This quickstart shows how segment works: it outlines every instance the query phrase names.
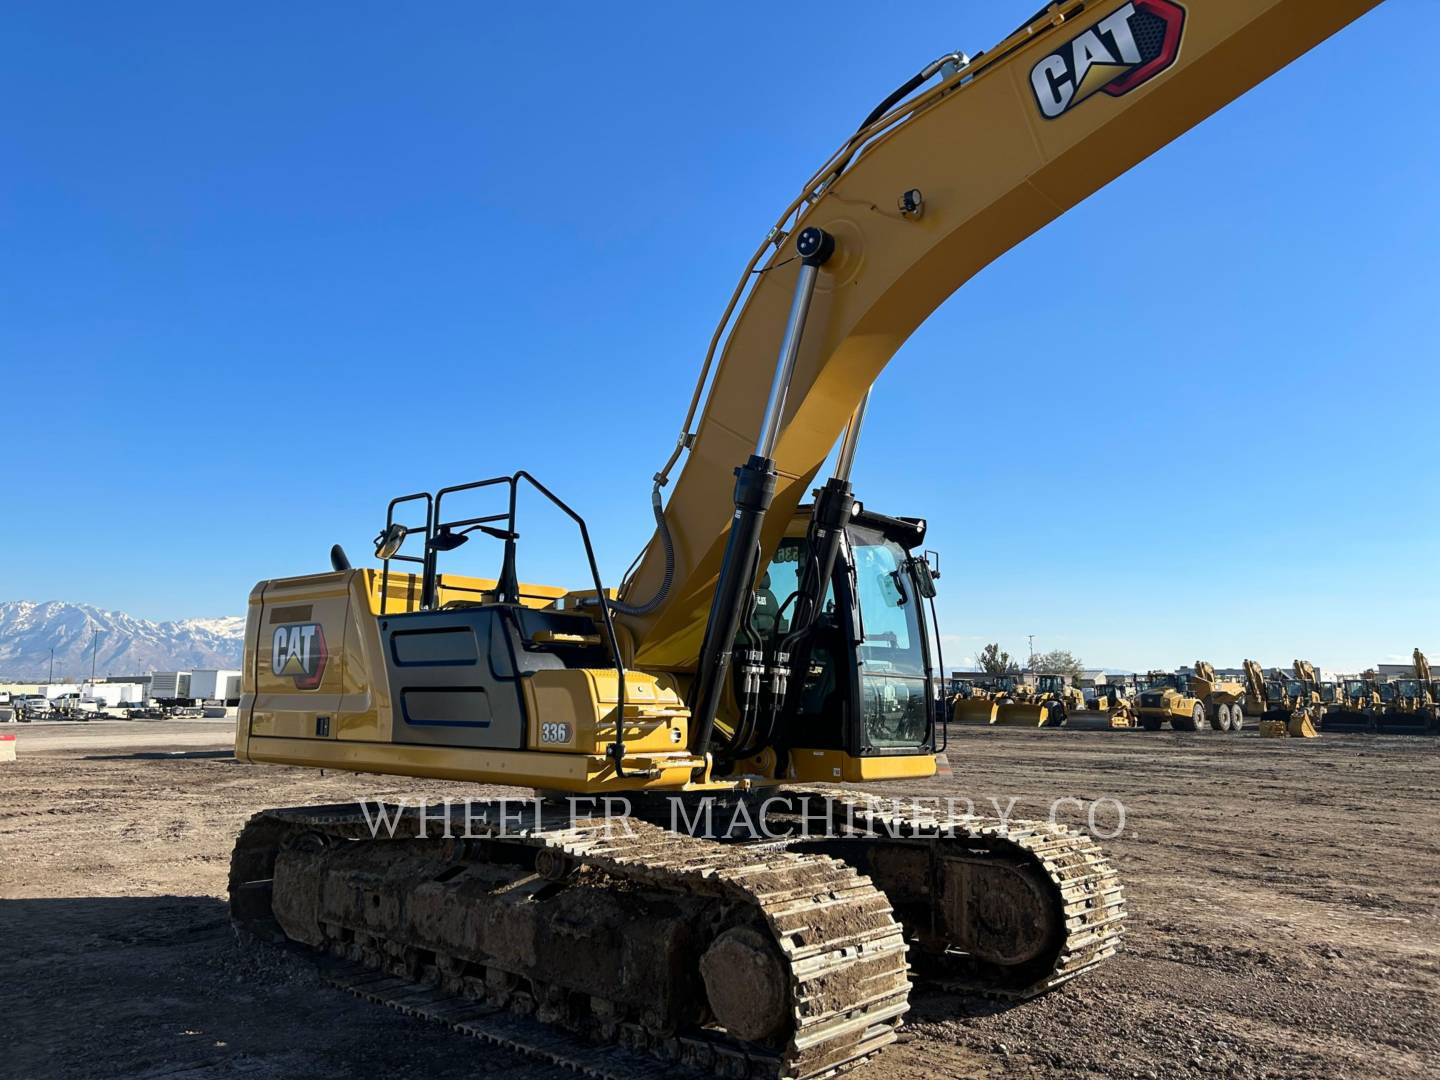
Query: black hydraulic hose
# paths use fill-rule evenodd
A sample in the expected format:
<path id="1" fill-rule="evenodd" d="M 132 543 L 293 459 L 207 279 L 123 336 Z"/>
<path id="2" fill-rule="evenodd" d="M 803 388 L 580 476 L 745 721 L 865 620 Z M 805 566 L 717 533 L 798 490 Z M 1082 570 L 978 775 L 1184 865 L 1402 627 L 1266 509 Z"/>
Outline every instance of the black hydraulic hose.
<path id="1" fill-rule="evenodd" d="M 888 95 L 869 113 L 856 130 L 857 134 L 867 129 L 933 77 L 946 62 L 964 63 L 969 61 L 960 53 L 951 53 L 933 62 L 917 72 Z M 829 174 L 826 180 L 843 172 L 858 151 L 858 147 L 852 150 Z"/>
<path id="2" fill-rule="evenodd" d="M 673 539 L 664 512 L 661 495 L 661 484 L 657 481 L 652 490 L 652 503 L 657 532 L 664 552 L 665 566 L 662 580 L 654 595 L 644 603 L 634 605 L 617 601 L 611 602 L 610 609 L 618 615 L 637 617 L 647 615 L 656 610 L 667 596 L 672 586 L 675 569 L 675 555 Z"/>
<path id="3" fill-rule="evenodd" d="M 856 131 L 862 131 L 878 120 L 897 104 L 916 90 L 930 77 L 929 68 L 919 71 L 879 103 L 858 127 Z"/>
<path id="4" fill-rule="evenodd" d="M 864 130 L 883 116 L 892 108 L 920 87 L 930 77 L 924 68 L 900 86 L 877 105 L 865 119 L 857 129 L 857 133 Z M 842 172 L 854 158 L 857 149 L 853 147 L 843 160 L 838 163 L 828 175 L 825 183 Z"/>

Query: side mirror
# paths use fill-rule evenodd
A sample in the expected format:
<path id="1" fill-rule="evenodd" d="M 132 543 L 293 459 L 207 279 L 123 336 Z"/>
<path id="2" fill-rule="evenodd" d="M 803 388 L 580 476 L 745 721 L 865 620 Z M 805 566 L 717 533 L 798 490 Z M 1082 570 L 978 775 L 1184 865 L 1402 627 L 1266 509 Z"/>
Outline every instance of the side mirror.
<path id="1" fill-rule="evenodd" d="M 377 559 L 386 560 L 394 557 L 399 551 L 408 535 L 409 531 L 406 526 L 395 522 L 389 526 L 378 535 L 375 540 L 375 555 Z"/>
<path id="2" fill-rule="evenodd" d="M 927 559 L 911 557 L 911 563 L 918 590 L 921 596 L 926 599 L 933 599 L 937 592 L 934 580 L 934 573 Z"/>

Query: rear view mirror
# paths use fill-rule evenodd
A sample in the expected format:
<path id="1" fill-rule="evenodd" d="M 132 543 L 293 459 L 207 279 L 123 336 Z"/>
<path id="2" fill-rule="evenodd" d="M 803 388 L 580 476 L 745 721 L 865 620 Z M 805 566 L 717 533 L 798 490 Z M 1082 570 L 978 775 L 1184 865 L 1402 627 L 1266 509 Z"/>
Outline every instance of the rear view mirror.
<path id="1" fill-rule="evenodd" d="M 912 557 L 910 561 L 919 594 L 926 599 L 933 599 L 937 593 L 932 568 L 926 559 Z"/>
<path id="2" fill-rule="evenodd" d="M 408 535 L 408 529 L 404 525 L 397 523 L 392 523 L 375 538 L 375 555 L 377 559 L 387 560 L 395 556 L 399 551 Z"/>

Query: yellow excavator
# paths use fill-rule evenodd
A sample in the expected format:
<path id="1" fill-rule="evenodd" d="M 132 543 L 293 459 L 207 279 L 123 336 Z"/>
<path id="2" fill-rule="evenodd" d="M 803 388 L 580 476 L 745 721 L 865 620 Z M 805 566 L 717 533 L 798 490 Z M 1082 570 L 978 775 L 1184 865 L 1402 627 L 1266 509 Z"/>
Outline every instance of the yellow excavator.
<path id="1" fill-rule="evenodd" d="M 1104 185 L 1374 6 L 1376 0 L 1069 0 L 1047 6 L 986 53 L 941 55 L 888 94 L 801 189 L 754 252 L 713 334 L 675 450 L 653 480 L 654 535 L 614 593 L 604 583 L 582 514 L 526 471 L 392 498 L 375 549 L 379 567 L 355 568 L 337 544 L 329 571 L 258 583 L 249 600 L 236 754 L 240 761 L 535 788 L 541 797 L 523 814 L 498 801 L 420 807 L 377 804 L 263 810 L 244 827 L 231 858 L 230 911 L 241 932 L 303 945 L 329 957 L 327 978 L 360 994 L 571 1066 L 605 1052 L 676 1061 L 729 1076 L 818 1078 L 855 1064 L 894 1041 L 916 977 L 928 984 L 1022 1000 L 1082 975 L 1117 950 L 1125 902 L 1115 871 L 1090 838 L 1051 822 L 993 822 L 856 793 L 853 784 L 927 778 L 936 771 L 939 661 L 924 520 L 863 506 L 849 481 L 871 383 L 904 341 L 936 307 L 982 268 Z M 519 544 L 537 503 L 572 523 L 586 573 L 579 587 L 522 583 Z M 471 540 L 499 545 L 493 578 L 456 574 L 452 553 Z M 623 797 L 632 811 L 619 828 L 602 800 Z M 650 423 L 630 402 L 605 423 Z M 550 1025 L 543 1038 L 519 1033 L 521 1021 Z M 817 475 L 838 444 L 833 476 Z"/>
<path id="2" fill-rule="evenodd" d="M 1244 708 L 1247 714 L 1257 718 L 1260 736 L 1268 737 L 1316 738 L 1320 735 L 1317 726 L 1318 697 L 1313 696 L 1302 679 L 1266 679 L 1260 664 L 1247 658 L 1243 663 L 1246 690 Z M 1296 661 L 1297 674 L 1301 662 Z"/>
<path id="3" fill-rule="evenodd" d="M 1343 679 L 1336 704 L 1327 708 L 1321 730 L 1328 732 L 1375 732 L 1378 728 L 1378 721 L 1384 709 L 1383 695 L 1374 670 L 1367 670 L 1361 676 Z"/>
<path id="4" fill-rule="evenodd" d="M 1420 648 L 1413 650 L 1413 676 L 1392 680 L 1393 697 L 1377 720 L 1378 729 L 1382 732 L 1397 734 L 1433 734 L 1437 732 L 1435 684 L 1427 658 Z"/>

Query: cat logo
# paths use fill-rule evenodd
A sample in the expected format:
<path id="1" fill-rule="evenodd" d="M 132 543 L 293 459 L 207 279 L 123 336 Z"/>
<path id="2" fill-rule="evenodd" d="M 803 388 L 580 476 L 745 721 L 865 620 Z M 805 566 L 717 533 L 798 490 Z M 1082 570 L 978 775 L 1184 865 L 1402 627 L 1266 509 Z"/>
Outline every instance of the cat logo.
<path id="1" fill-rule="evenodd" d="M 320 684 L 328 657 L 328 652 L 322 626 L 314 623 L 280 625 L 275 628 L 272 641 L 272 673 L 279 678 L 293 677 L 296 688 L 304 690 L 316 689 Z"/>
<path id="2" fill-rule="evenodd" d="M 1031 72 L 1031 83 L 1042 115 L 1054 120 L 1099 91 L 1118 98 L 1169 68 L 1177 60 L 1186 14 L 1184 8 L 1170 0 L 1133 0 L 1067 42 L 1035 65 Z"/>

